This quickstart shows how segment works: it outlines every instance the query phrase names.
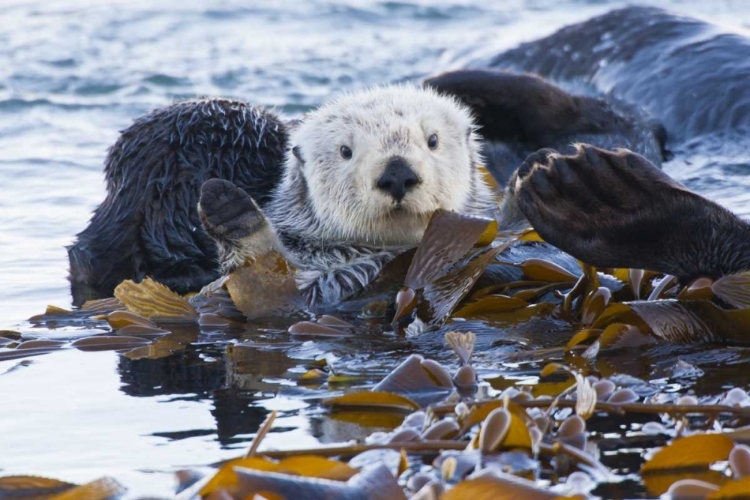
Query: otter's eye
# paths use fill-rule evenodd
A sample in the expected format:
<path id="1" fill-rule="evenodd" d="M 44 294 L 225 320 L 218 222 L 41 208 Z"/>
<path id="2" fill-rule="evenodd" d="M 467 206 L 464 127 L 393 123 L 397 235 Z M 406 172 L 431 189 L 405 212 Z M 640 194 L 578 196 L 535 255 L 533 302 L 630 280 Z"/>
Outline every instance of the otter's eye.
<path id="1" fill-rule="evenodd" d="M 345 146 L 341 146 L 340 151 L 341 157 L 347 160 L 352 158 L 352 151 L 349 147 L 344 145 Z"/>
<path id="2" fill-rule="evenodd" d="M 437 134 L 433 134 L 428 138 L 428 142 L 427 142 L 429 149 L 434 150 L 437 148 L 438 144 L 438 139 Z"/>

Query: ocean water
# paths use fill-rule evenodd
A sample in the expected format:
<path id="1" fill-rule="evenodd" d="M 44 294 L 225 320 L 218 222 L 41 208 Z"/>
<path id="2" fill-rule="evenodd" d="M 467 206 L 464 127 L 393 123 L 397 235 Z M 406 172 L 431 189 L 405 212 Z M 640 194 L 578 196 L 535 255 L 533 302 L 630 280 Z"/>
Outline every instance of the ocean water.
<path id="1" fill-rule="evenodd" d="M 417 81 L 469 57 L 497 52 L 627 3 L 607 0 L 407 1 L 344 0 L 223 2 L 162 0 L 146 1 L 6 1 L 0 2 L 0 329 L 14 329 L 30 336 L 67 339 L 96 332 L 83 329 L 39 330 L 25 320 L 50 305 L 70 306 L 65 246 L 84 228 L 93 209 L 104 197 L 102 165 L 107 148 L 133 119 L 155 107 L 195 96 L 229 96 L 272 107 L 284 116 L 293 117 L 337 93 L 359 87 L 384 83 Z M 287 430 L 273 434 L 268 442 L 277 448 L 319 443 L 319 431 L 305 414 L 305 399 L 275 396 L 274 389 L 247 394 L 245 404 L 263 409 L 228 431 L 218 413 L 232 413 L 201 393 L 160 390 L 143 393 L 133 390 L 118 355 L 67 350 L 34 359 L 33 363 L 0 377 L 0 473 L 36 473 L 80 481 L 111 473 L 139 492 L 170 493 L 172 470 L 208 464 L 240 453 L 265 413 L 276 408 L 283 414 L 277 424 Z M 664 167 L 671 175 L 744 216 L 750 216 L 750 151 L 698 144 Z M 742 33 L 750 28 L 750 1 L 654 1 L 643 2 L 709 20 L 727 30 Z M 211 350 L 197 354 L 197 361 L 211 362 Z M 13 363 L 0 362 L 0 374 Z"/>

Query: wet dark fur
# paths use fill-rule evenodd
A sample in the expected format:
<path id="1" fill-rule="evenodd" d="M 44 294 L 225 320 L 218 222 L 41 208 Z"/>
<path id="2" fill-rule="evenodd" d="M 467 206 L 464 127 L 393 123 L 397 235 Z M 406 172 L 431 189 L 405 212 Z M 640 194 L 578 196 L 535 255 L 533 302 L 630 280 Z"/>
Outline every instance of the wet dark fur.
<path id="1" fill-rule="evenodd" d="M 456 96 L 473 109 L 484 140 L 483 151 L 487 166 L 501 183 L 506 182 L 512 173 L 528 154 L 541 148 L 548 147 L 567 152 L 573 142 L 586 142 L 610 149 L 617 147 L 627 148 L 642 154 L 659 166 L 665 154 L 664 148 L 665 132 L 659 125 L 625 109 L 615 109 L 612 104 L 602 99 L 585 96 L 573 95 L 535 75 L 510 73 L 506 71 L 476 69 L 453 71 L 426 80 L 425 84 L 442 92 Z"/>
<path id="2" fill-rule="evenodd" d="M 681 141 L 700 134 L 734 129 L 747 132 L 750 126 L 750 40 L 739 35 L 720 32 L 716 27 L 701 21 L 674 15 L 657 8 L 626 7 L 562 29 L 548 37 L 521 45 L 478 65 L 534 73 L 558 82 L 574 82 L 590 84 L 609 96 L 640 105 L 666 128 L 672 140 Z"/>
<path id="3" fill-rule="evenodd" d="M 105 162 L 107 197 L 96 210 L 88 226 L 69 249 L 70 273 L 75 303 L 94 295 L 110 295 L 117 284 L 126 279 L 141 280 L 148 275 L 181 293 L 196 289 L 219 277 L 216 245 L 203 229 L 196 210 L 201 183 L 212 178 L 228 179 L 243 189 L 262 205 L 268 201 L 272 190 L 280 180 L 287 139 L 284 125 L 270 112 L 238 101 L 214 99 L 176 103 L 156 110 L 137 120 L 125 130 L 110 150 Z"/>

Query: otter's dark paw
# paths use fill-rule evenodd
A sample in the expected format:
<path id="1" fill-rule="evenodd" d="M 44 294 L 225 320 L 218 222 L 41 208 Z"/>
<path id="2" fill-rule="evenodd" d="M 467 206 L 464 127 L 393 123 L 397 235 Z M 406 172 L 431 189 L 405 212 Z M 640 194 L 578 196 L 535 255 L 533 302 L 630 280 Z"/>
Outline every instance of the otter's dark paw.
<path id="1" fill-rule="evenodd" d="M 210 179 L 202 184 L 199 205 L 199 214 L 204 227 L 208 233 L 215 239 L 236 242 L 258 231 L 265 222 L 265 218 L 261 210 L 247 193 L 230 182 L 222 179 Z"/>
<path id="2" fill-rule="evenodd" d="M 648 269 L 684 276 L 696 274 L 716 274 L 719 262 L 707 264 L 712 239 L 717 231 L 736 232 L 738 221 L 731 213 L 681 186 L 641 156 L 626 150 L 608 151 L 581 144 L 574 155 L 564 156 L 549 150 L 543 150 L 529 156 L 517 171 L 513 191 L 520 210 L 545 240 L 587 263 L 600 267 L 624 267 Z M 706 255 L 699 249 L 705 244 Z"/>
<path id="3" fill-rule="evenodd" d="M 277 248 L 277 239 L 274 231 L 265 215 L 252 198 L 247 193 L 230 182 L 218 179 L 212 179 L 202 184 L 198 211 L 205 230 L 218 244 L 221 269 L 223 273 L 228 274 L 238 267 L 251 263 L 259 256 Z"/>

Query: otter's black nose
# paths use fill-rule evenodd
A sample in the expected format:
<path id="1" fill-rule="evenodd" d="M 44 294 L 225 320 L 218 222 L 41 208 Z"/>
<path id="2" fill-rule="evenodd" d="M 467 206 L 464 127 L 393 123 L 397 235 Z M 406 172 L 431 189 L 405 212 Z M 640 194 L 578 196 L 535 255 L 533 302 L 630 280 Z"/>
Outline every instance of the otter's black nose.
<path id="1" fill-rule="evenodd" d="M 409 164 L 404 158 L 396 156 L 390 159 L 383 173 L 377 182 L 377 188 L 391 195 L 397 202 L 401 202 L 407 193 L 420 183 L 420 179 L 412 169 Z"/>

